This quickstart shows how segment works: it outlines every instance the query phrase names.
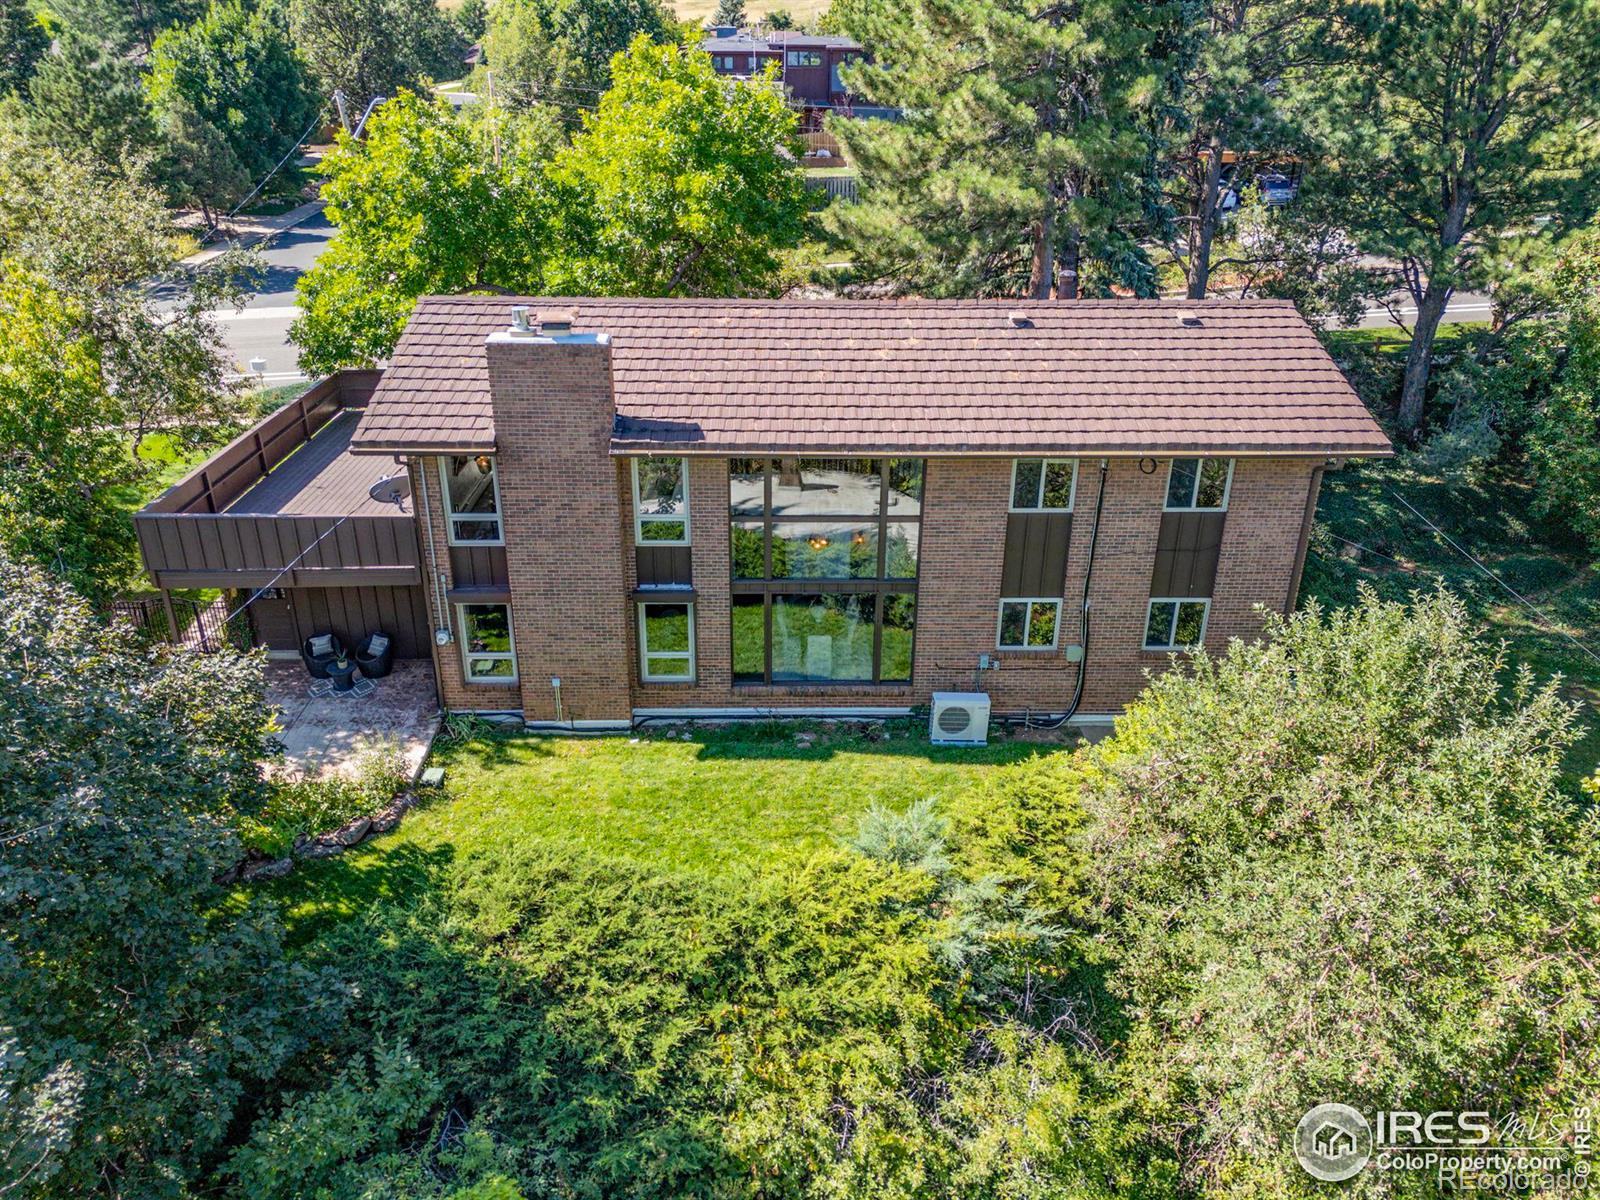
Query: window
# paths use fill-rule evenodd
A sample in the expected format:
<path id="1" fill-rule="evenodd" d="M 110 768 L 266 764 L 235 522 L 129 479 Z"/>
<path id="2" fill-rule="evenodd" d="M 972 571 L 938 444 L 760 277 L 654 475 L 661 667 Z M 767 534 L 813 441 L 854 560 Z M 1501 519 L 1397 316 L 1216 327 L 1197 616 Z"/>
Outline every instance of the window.
<path id="1" fill-rule="evenodd" d="M 1209 611 L 1210 599 L 1173 599 L 1157 598 L 1150 601 L 1144 647 L 1148 650 L 1181 650 L 1192 649 L 1202 644 Z"/>
<path id="2" fill-rule="evenodd" d="M 490 455 L 446 457 L 440 460 L 446 511 L 448 539 L 451 544 L 504 544 L 495 461 Z"/>
<path id="3" fill-rule="evenodd" d="M 733 670 L 736 683 L 907 682 L 911 678 L 924 468 L 918 459 L 821 459 L 781 458 L 729 460 Z"/>
<path id="4" fill-rule="evenodd" d="M 494 683 L 507 684 L 517 682 L 517 672 L 509 609 L 506 604 L 457 604 L 459 620 L 464 674 L 467 683 Z"/>
<path id="5" fill-rule="evenodd" d="M 1074 503 L 1078 461 L 1066 459 L 1018 459 L 1013 461 L 1011 511 L 1071 511 Z"/>
<path id="6" fill-rule="evenodd" d="M 816 51 L 798 51 L 792 50 L 787 52 L 787 65 L 791 67 L 821 67 L 823 63 L 822 53 Z"/>
<path id="7" fill-rule="evenodd" d="M 1200 510 L 1223 511 L 1227 506 L 1234 460 L 1213 458 L 1180 458 L 1171 461 L 1165 510 Z"/>
<path id="8" fill-rule="evenodd" d="M 636 545 L 688 545 L 690 540 L 686 460 L 681 458 L 632 459 L 633 490 Z"/>
<path id="9" fill-rule="evenodd" d="M 997 647 L 1002 650 L 1052 650 L 1057 646 L 1062 600 L 1050 598 L 1007 598 L 1000 601 L 997 641 Z"/>
<path id="10" fill-rule="evenodd" d="M 638 605 L 641 678 L 646 682 L 691 682 L 695 678 L 694 663 L 694 607 L 692 603 L 645 602 Z"/>

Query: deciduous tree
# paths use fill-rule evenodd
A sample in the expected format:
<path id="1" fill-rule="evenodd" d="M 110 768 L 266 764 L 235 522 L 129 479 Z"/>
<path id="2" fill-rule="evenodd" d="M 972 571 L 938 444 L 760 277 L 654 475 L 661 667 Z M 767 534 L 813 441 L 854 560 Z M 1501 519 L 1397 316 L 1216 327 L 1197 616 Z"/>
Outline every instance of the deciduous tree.
<path id="1" fill-rule="evenodd" d="M 308 59 L 325 94 L 343 90 L 352 122 L 375 97 L 393 97 L 402 89 L 419 90 L 425 78 L 455 78 L 461 71 L 460 44 L 456 31 L 434 0 L 292 0 L 291 21 L 296 43 Z"/>
<path id="2" fill-rule="evenodd" d="M 1334 1098 L 1358 1108 L 1561 1110 L 1587 1093 L 1599 1060 L 1600 987 L 1591 968 L 1600 949 L 1600 919 L 1594 901 L 1598 825 L 1559 790 L 1561 752 L 1571 741 L 1571 711 L 1555 690 L 1509 674 L 1503 651 L 1476 639 L 1462 603 L 1443 593 L 1402 607 L 1365 595 L 1353 609 L 1270 620 L 1265 643 L 1234 644 L 1226 655 L 1157 677 L 1099 750 L 1084 794 L 1114 991 L 1124 999 L 1127 1089 L 1184 1159 L 1189 1184 L 1212 1196 L 1317 1195 L 1288 1147 L 1297 1121 L 1312 1105 Z"/>
<path id="3" fill-rule="evenodd" d="M 491 7 L 484 44 L 488 67 L 493 70 L 497 93 L 520 105 L 546 104 L 561 114 L 569 127 L 576 127 L 583 111 L 595 107 L 602 92 L 610 86 L 612 59 L 641 34 L 656 42 L 670 39 L 673 26 L 669 14 L 657 0 L 504 0 Z"/>
<path id="4" fill-rule="evenodd" d="M 548 282 L 557 291 L 574 294 L 715 295 L 764 294 L 772 288 L 781 250 L 798 244 L 808 204 L 798 166 L 797 119 L 772 77 L 733 82 L 718 77 L 705 53 L 674 45 L 654 45 L 641 35 L 613 64 L 613 84 L 571 144 L 556 157 L 549 174 L 559 196 Z"/>
<path id="5" fill-rule="evenodd" d="M 151 57 L 150 91 L 158 110 L 179 97 L 224 135 L 237 158 L 254 180 L 262 179 L 293 148 L 328 102 L 313 91 L 305 61 L 291 39 L 283 7 L 274 0 L 264 0 L 258 5 L 239 0 L 217 0 L 191 25 L 171 28 L 157 38 Z"/>
<path id="6" fill-rule="evenodd" d="M 828 225 L 849 244 L 860 275 L 907 290 L 939 295 L 1018 294 L 1072 298 L 1121 286 L 1149 295 L 1155 280 L 1138 238 L 1155 198 L 1149 131 L 1167 76 L 1155 30 L 1167 8 L 1117 0 L 1088 0 L 1040 7 L 1015 0 L 914 0 L 906 5 L 855 3 L 845 11 L 846 32 L 875 50 L 877 62 L 849 72 L 850 87 L 871 103 L 902 109 L 901 121 L 834 121 L 829 125 L 861 172 L 862 203 L 830 208 Z"/>
<path id="7" fill-rule="evenodd" d="M 276 918 L 258 903 L 227 910 L 213 876 L 239 855 L 231 817 L 256 802 L 263 786 L 258 763 L 267 751 L 270 714 L 263 701 L 260 655 L 156 653 L 97 621 L 72 591 L 0 555 L 0 793 L 0 1077 L 0 1124 L 7 1132 L 0 1155 L 0 1191 L 36 1197 L 129 1196 L 180 1197 L 224 1137 L 247 1086 L 258 1085 L 336 1011 L 339 995 L 326 980 L 285 959 Z M 19 1148 L 12 1131 L 30 1135 Z"/>
<path id="8" fill-rule="evenodd" d="M 1600 111 L 1600 90 L 1592 85 L 1600 66 L 1600 3 L 1595 0 L 1384 0 L 1340 8 L 1341 61 L 1338 68 L 1302 74 L 1299 109 L 1318 134 L 1332 168 L 1347 179 L 1344 223 L 1363 251 L 1397 263 L 1399 282 L 1417 306 L 1397 419 L 1403 431 L 1415 432 L 1422 423 L 1435 335 L 1452 293 L 1492 279 L 1502 242 L 1541 221 L 1566 229 L 1586 222 L 1600 204 L 1600 146 L 1593 134 Z"/>

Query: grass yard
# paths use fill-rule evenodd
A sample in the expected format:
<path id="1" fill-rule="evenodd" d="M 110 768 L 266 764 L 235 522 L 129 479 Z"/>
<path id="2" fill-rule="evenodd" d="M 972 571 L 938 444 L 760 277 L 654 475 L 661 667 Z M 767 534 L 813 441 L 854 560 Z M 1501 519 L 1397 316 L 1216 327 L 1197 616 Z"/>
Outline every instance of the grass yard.
<path id="1" fill-rule="evenodd" d="M 1505 640 L 1512 667 L 1525 664 L 1542 680 L 1561 674 L 1564 694 L 1580 704 L 1581 741 L 1566 755 L 1565 770 L 1570 791 L 1600 763 L 1600 665 L 1583 650 L 1600 651 L 1600 566 L 1531 511 L 1532 488 L 1517 480 L 1491 474 L 1476 480 L 1427 474 L 1391 461 L 1350 466 L 1325 477 L 1301 600 L 1314 596 L 1329 607 L 1351 602 L 1358 582 L 1370 583 L 1387 599 L 1443 584 L 1464 598 L 1491 637 Z M 1491 580 L 1395 497 L 1400 496 L 1540 611 L 1533 611 Z"/>
<path id="2" fill-rule="evenodd" d="M 490 734 L 436 748 L 432 762 L 447 770 L 446 795 L 411 813 L 396 832 L 330 861 L 304 864 L 276 887 L 297 937 L 311 936 L 325 921 L 356 914 L 374 901 L 427 891 L 429 874 L 458 856 L 506 839 L 583 849 L 669 873 L 717 873 L 735 860 L 776 870 L 853 831 L 860 815 L 876 801 L 899 809 L 922 797 L 945 798 L 976 781 L 990 766 L 1062 750 L 1073 738 L 1041 742 L 1003 737 L 983 749 L 930 747 L 921 722 L 898 721 L 867 727 L 760 722 L 694 729 L 687 740 L 661 729 L 631 737 L 562 738 Z"/>

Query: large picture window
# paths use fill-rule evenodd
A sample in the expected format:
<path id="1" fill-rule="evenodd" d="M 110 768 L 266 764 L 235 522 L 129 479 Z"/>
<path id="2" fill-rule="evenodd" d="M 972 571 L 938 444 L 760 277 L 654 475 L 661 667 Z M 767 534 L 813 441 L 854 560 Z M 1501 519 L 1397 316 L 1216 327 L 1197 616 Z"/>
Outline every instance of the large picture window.
<path id="1" fill-rule="evenodd" d="M 733 673 L 737 683 L 909 682 L 911 675 L 925 462 L 918 459 L 731 459 L 729 469 L 733 610 Z"/>
<path id="2" fill-rule="evenodd" d="M 632 474 L 636 545 L 688 545 L 690 541 L 686 459 L 678 458 L 652 458 L 632 460 Z"/>
<path id="3" fill-rule="evenodd" d="M 468 683 L 486 683 L 509 684 L 517 681 L 517 671 L 509 610 L 509 606 L 498 603 L 482 604 L 457 604 L 461 643 L 461 654 L 465 678 Z"/>
<path id="4" fill-rule="evenodd" d="M 440 460 L 448 537 L 450 544 L 504 544 L 495 459 L 489 455 L 444 457 Z"/>
<path id="5" fill-rule="evenodd" d="M 1224 511 L 1227 507 L 1233 469 L 1233 460 L 1216 458 L 1182 458 L 1172 460 L 1165 509 L 1169 511 Z"/>

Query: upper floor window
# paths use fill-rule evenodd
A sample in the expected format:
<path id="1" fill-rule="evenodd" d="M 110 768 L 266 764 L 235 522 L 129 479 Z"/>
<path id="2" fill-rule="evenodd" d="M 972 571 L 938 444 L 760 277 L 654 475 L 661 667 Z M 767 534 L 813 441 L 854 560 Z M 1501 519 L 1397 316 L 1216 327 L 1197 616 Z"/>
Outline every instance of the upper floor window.
<path id="1" fill-rule="evenodd" d="M 1077 472 L 1077 460 L 1028 458 L 1013 460 L 1011 511 L 1071 511 L 1073 507 Z"/>
<path id="2" fill-rule="evenodd" d="M 632 460 L 632 474 L 636 545 L 688 545 L 690 541 L 689 516 L 687 493 L 687 461 L 682 458 L 648 458 Z"/>
<path id="3" fill-rule="evenodd" d="M 1169 511 L 1178 510 L 1222 511 L 1227 508 L 1233 470 L 1234 460 L 1217 458 L 1178 458 L 1171 461 L 1165 509 Z"/>
<path id="4" fill-rule="evenodd" d="M 815 51 L 800 51 L 792 50 L 787 52 L 787 65 L 793 67 L 819 67 L 823 65 L 822 53 Z"/>
<path id="5" fill-rule="evenodd" d="M 443 483 L 448 539 L 451 544 L 500 544 L 504 543 L 495 459 L 489 455 L 447 457 L 440 460 Z"/>

